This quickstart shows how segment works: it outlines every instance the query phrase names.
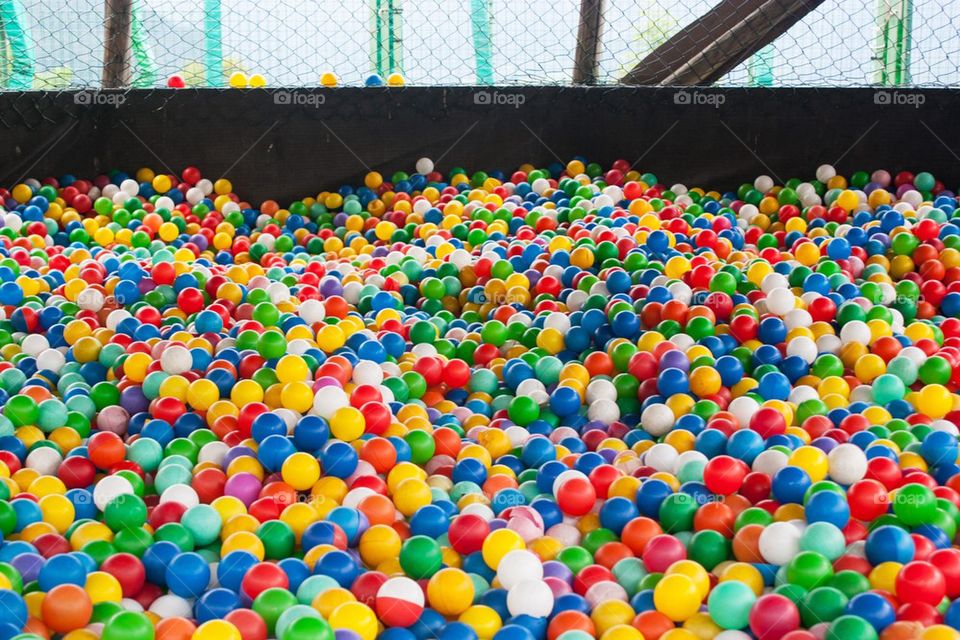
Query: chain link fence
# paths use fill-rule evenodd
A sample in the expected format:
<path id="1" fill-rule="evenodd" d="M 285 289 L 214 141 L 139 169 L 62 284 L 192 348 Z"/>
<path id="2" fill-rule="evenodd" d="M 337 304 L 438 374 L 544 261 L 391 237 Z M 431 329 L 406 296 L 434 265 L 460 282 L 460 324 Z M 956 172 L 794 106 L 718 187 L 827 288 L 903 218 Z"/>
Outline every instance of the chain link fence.
<path id="1" fill-rule="evenodd" d="M 372 74 L 400 73 L 408 85 L 567 85 L 572 83 L 583 0 L 319 0 L 204 0 L 190 4 L 176 0 L 110 0 L 108 8 L 129 3 L 130 18 L 122 87 L 164 87 L 175 74 L 188 86 L 224 87 L 260 79 L 268 86 L 318 86 L 324 72 L 333 72 L 342 85 L 363 85 Z M 714 80 L 719 86 L 896 86 L 947 87 L 960 86 L 960 2 L 941 0 L 874 0 L 864 3 L 827 1 L 808 13 L 778 37 Z M 0 0 L 0 87 L 6 90 L 99 88 L 103 86 L 107 15 L 102 0 Z M 664 44 L 722 3 L 718 0 L 605 0 L 601 4 L 594 83 L 614 86 L 637 65 L 650 60 Z"/>

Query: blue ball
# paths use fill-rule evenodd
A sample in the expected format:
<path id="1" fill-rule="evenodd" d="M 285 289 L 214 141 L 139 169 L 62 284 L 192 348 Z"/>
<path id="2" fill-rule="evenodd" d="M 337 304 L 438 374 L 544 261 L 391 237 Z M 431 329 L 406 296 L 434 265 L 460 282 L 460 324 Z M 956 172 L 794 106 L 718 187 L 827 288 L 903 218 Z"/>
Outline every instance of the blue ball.
<path id="1" fill-rule="evenodd" d="M 798 467 L 786 466 L 777 471 L 772 478 L 772 494 L 777 501 L 784 503 L 802 504 L 805 493 L 812 483 L 810 478 L 806 471 Z"/>
<path id="2" fill-rule="evenodd" d="M 850 516 L 849 505 L 845 497 L 833 491 L 823 490 L 813 494 L 805 504 L 805 515 L 808 523 L 819 522 L 829 522 L 842 530 L 849 522 Z"/>
<path id="3" fill-rule="evenodd" d="M 445 511 L 440 507 L 434 504 L 430 504 L 422 507 L 417 510 L 410 519 L 410 531 L 412 535 L 424 535 L 433 538 L 437 538 L 446 533 L 450 525 L 450 521 Z"/>
<path id="4" fill-rule="evenodd" d="M 621 496 L 615 496 L 605 501 L 602 506 L 599 513 L 600 522 L 602 527 L 609 529 L 619 536 L 628 522 L 639 516 L 639 508 L 630 500 Z"/>
<path id="5" fill-rule="evenodd" d="M 217 588 L 206 592 L 197 600 L 194 606 L 194 614 L 197 622 L 202 623 L 211 620 L 218 619 L 222 619 L 233 610 L 241 606 L 239 594 L 226 588 Z"/>
<path id="6" fill-rule="evenodd" d="M 437 638 L 437 640 L 478 640 L 478 636 L 474 630 L 463 622 L 451 622 L 444 627 Z"/>
<path id="7" fill-rule="evenodd" d="M 878 633 L 896 621 L 896 611 L 887 598 L 877 593 L 868 591 L 853 596 L 846 605 L 845 613 L 862 618 L 872 625 Z M 957 608 L 958 622 L 960 622 L 960 609 Z M 948 609 L 947 618 L 951 615 Z"/>
<path id="8" fill-rule="evenodd" d="M 248 551 L 234 550 L 223 557 L 221 561 L 217 566 L 217 578 L 220 585 L 235 592 L 239 593 L 241 587 L 242 579 L 251 568 L 260 562 L 257 557 Z"/>
<path id="9" fill-rule="evenodd" d="M 203 557 L 194 552 L 186 552 L 178 555 L 168 565 L 165 572 L 165 580 L 170 592 L 185 598 L 198 598 L 205 592 L 210 580 L 211 574 L 209 565 Z"/>
<path id="10" fill-rule="evenodd" d="M 866 556 L 869 562 L 875 566 L 883 562 L 891 561 L 905 564 L 913 560 L 915 551 L 915 546 L 908 532 L 894 525 L 883 525 L 868 534 L 865 547 Z"/>
<path id="11" fill-rule="evenodd" d="M 20 629 L 27 623 L 28 617 L 28 609 L 25 602 L 21 596 L 15 592 L 10 590 L 0 590 L 0 624 L 8 624 Z"/>
<path id="12" fill-rule="evenodd" d="M 314 575 L 324 575 L 332 578 L 337 581 L 339 585 L 347 590 L 361 573 L 361 569 L 352 556 L 344 551 L 334 550 L 323 555 L 318 561 L 314 568 Z"/>
<path id="13" fill-rule="evenodd" d="M 294 429 L 293 436 L 294 443 L 298 450 L 308 452 L 314 452 L 320 450 L 328 442 L 330 434 L 329 427 L 326 421 L 321 417 L 308 415 L 300 419 Z"/>
<path id="14" fill-rule="evenodd" d="M 54 587 L 64 584 L 71 584 L 83 587 L 86 581 L 87 575 L 86 567 L 78 557 L 70 554 L 61 554 L 49 558 L 44 566 L 40 570 L 38 576 L 38 585 L 41 591 L 47 592 Z"/>

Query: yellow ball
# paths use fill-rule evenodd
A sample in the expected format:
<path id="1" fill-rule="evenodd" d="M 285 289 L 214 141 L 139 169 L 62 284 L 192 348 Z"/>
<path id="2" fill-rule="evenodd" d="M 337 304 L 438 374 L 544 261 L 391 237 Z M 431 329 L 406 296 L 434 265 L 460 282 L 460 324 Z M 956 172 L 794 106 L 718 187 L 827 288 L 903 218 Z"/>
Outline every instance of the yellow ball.
<path id="1" fill-rule="evenodd" d="M 470 607 L 460 615 L 458 620 L 472 628 L 478 636 L 479 640 L 491 640 L 493 637 L 502 626 L 502 620 L 495 610 L 488 606 L 484 605 L 475 605 Z"/>
<path id="2" fill-rule="evenodd" d="M 359 544 L 359 551 L 362 559 L 367 566 L 375 567 L 393 558 L 398 557 L 402 546 L 402 541 L 397 531 L 388 525 L 378 524 L 367 529 L 361 536 Z"/>
<path id="3" fill-rule="evenodd" d="M 298 382 L 307 380 L 310 374 L 310 370 L 305 360 L 300 355 L 289 354 L 280 358 L 275 369 L 278 381 L 282 383 Z"/>
<path id="4" fill-rule="evenodd" d="M 263 75 L 259 74 L 252 74 L 249 78 L 249 86 L 252 88 L 261 88 L 266 86 L 266 81 Z"/>
<path id="5" fill-rule="evenodd" d="M 941 418 L 953 409 L 954 398 L 947 388 L 939 384 L 930 384 L 925 386 L 920 390 L 917 405 L 917 407 L 922 414 L 932 418 Z"/>
<path id="6" fill-rule="evenodd" d="M 320 592 L 314 599 L 311 606 L 323 615 L 328 621 L 334 610 L 344 604 L 352 602 L 356 602 L 356 597 L 348 590 L 340 587 L 336 587 Z"/>
<path id="7" fill-rule="evenodd" d="M 622 624 L 629 624 L 635 615 L 635 613 L 630 605 L 625 602 L 618 600 L 609 600 L 600 603 L 596 606 L 591 614 L 591 619 L 595 626 L 598 633 L 602 634 L 612 628 Z"/>
<path id="8" fill-rule="evenodd" d="M 509 529 L 500 529 L 491 532 L 483 542 L 481 551 L 483 559 L 490 568 L 496 571 L 501 561 L 506 554 L 514 550 L 522 550 L 527 547 L 522 537 L 514 531 Z"/>
<path id="9" fill-rule="evenodd" d="M 191 640 L 242 640 L 242 636 L 236 626 L 225 620 L 216 619 L 210 620 L 200 625 L 193 633 Z"/>
<path id="10" fill-rule="evenodd" d="M 234 71 L 229 77 L 229 86 L 233 88 L 244 88 L 248 86 L 248 79 L 245 73 L 238 71 Z"/>
<path id="11" fill-rule="evenodd" d="M 96 571 L 88 574 L 84 588 L 94 605 L 103 602 L 115 602 L 119 603 L 123 597 L 122 588 L 117 578 L 110 574 L 102 571 Z"/>
<path id="12" fill-rule="evenodd" d="M 297 452 L 287 458 L 283 463 L 281 471 L 282 480 L 298 491 L 305 491 L 309 489 L 319 480 L 321 472 L 319 463 L 313 455 L 303 452 Z"/>
<path id="13" fill-rule="evenodd" d="M 338 82 L 337 76 L 332 72 L 326 72 L 321 75 L 320 80 L 320 84 L 325 87 L 333 87 L 337 86 Z"/>
<path id="14" fill-rule="evenodd" d="M 466 611 L 472 605 L 475 592 L 474 585 L 470 577 L 463 570 L 452 568 L 446 568 L 440 570 L 430 578 L 427 588 L 427 596 L 430 606 L 446 617 L 457 616 Z"/>
<path id="15" fill-rule="evenodd" d="M 654 589 L 654 603 L 656 610 L 662 613 L 675 622 L 682 622 L 693 616 L 698 610 L 701 603 L 700 592 L 695 582 L 689 576 L 678 573 L 664 576 Z"/>
<path id="16" fill-rule="evenodd" d="M 365 420 L 362 413 L 358 409 L 348 406 L 339 408 L 330 419 L 330 430 L 332 435 L 336 438 L 347 442 L 351 442 L 359 438 L 363 435 L 365 428 Z"/>
<path id="17" fill-rule="evenodd" d="M 398 73 L 392 73 L 388 75 L 386 81 L 387 85 L 391 87 L 401 87 L 405 85 L 405 80 L 402 74 Z"/>
<path id="18" fill-rule="evenodd" d="M 414 478 L 408 478 L 399 484 L 393 496 L 393 500 L 396 507 L 403 515 L 410 517 L 421 508 L 432 503 L 432 493 L 428 484 L 421 480 Z"/>
<path id="19" fill-rule="evenodd" d="M 334 630 L 345 629 L 353 631 L 363 640 L 375 640 L 378 632 L 378 621 L 376 615 L 367 605 L 355 601 L 341 604 L 330 615 L 328 621 Z"/>

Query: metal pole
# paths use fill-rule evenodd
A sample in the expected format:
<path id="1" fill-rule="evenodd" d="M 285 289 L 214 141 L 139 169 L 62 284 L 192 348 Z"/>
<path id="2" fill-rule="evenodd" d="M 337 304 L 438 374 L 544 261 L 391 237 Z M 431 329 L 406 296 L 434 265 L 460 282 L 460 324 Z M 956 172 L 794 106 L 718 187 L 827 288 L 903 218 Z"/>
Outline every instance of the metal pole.
<path id="1" fill-rule="evenodd" d="M 600 34 L 603 16 L 603 0 L 581 0 L 580 16 L 574 64 L 573 79 L 573 84 L 596 84 L 599 62 L 599 52 Z"/>
<path id="2" fill-rule="evenodd" d="M 127 59 L 130 40 L 131 14 L 132 0 L 105 0 L 105 21 L 104 58 L 102 82 L 104 88 L 121 88 L 129 85 L 130 70 Z"/>

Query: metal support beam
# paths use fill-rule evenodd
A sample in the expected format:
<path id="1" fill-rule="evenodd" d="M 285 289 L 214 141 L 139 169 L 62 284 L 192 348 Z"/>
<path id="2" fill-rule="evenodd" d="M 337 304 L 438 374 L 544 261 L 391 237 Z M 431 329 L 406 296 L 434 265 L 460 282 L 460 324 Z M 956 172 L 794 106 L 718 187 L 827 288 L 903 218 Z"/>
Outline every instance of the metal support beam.
<path id="1" fill-rule="evenodd" d="M 749 57 L 769 44 L 821 4 L 825 0 L 724 0 L 711 10 L 680 31 L 646 57 L 621 79 L 621 83 L 635 85 L 664 85 L 687 86 L 712 84 Z"/>
<path id="2" fill-rule="evenodd" d="M 573 74 L 573 84 L 596 84 L 598 74 L 600 34 L 603 20 L 603 0 L 581 0 L 580 16 Z"/>
<path id="3" fill-rule="evenodd" d="M 127 59 L 130 42 L 132 5 L 132 0 L 105 0 L 105 17 L 104 52 L 102 82 L 103 88 L 121 88 L 129 85 L 130 73 L 130 66 Z"/>

